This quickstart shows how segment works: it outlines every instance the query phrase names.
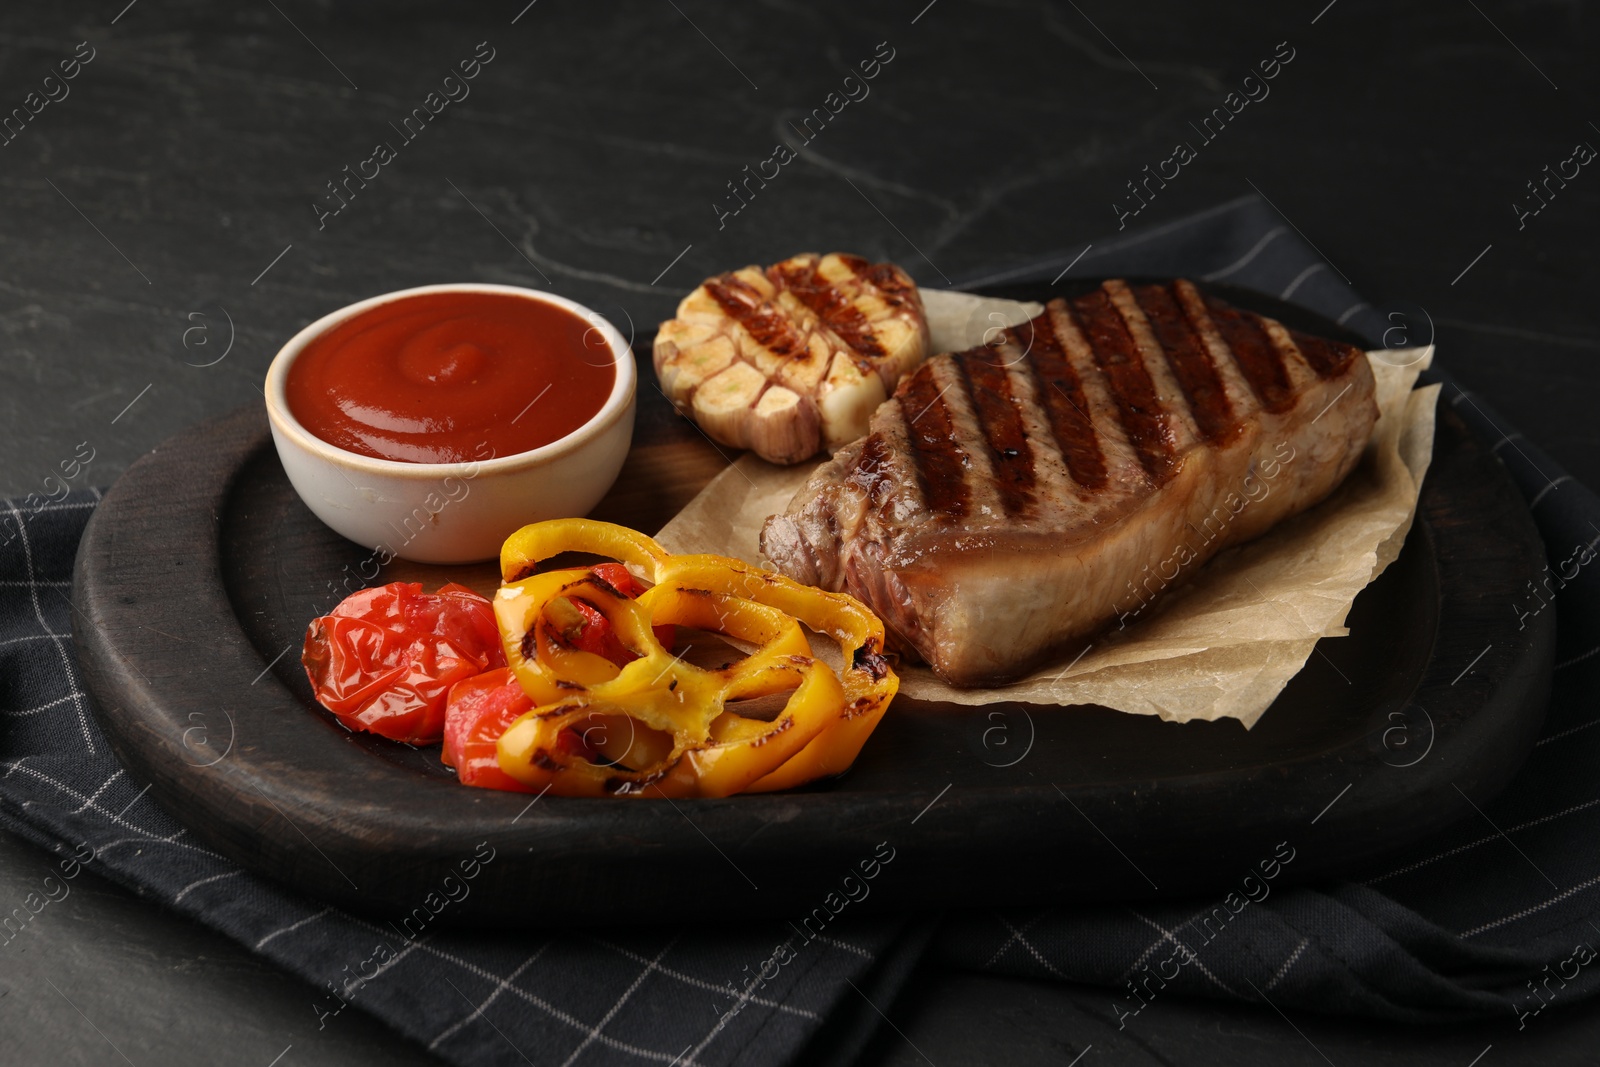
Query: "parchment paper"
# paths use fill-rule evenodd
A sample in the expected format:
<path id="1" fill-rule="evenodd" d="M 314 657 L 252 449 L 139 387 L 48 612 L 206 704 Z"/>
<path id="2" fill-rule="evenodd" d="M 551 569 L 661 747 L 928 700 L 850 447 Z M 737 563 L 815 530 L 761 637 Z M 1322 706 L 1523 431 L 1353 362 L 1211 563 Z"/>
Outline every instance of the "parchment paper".
<path id="1" fill-rule="evenodd" d="M 1380 416 L 1362 461 L 1331 498 L 1247 544 L 1225 551 L 1204 566 L 1189 583 L 1164 595 L 1152 612 L 1115 634 L 1100 638 L 1072 662 L 1054 663 L 1009 687 L 963 690 L 943 683 L 925 666 L 900 665 L 901 694 L 916 699 L 973 705 L 1010 701 L 1050 705 L 1091 704 L 1178 721 L 1232 717 L 1251 727 L 1313 653 L 1317 638 L 1347 636 L 1344 622 L 1356 594 L 1399 556 L 1431 456 L 1438 385 L 1412 389 L 1434 352 L 1431 347 L 1368 353 L 1376 379 Z M 714 552 L 767 566 L 759 550 L 759 532 L 768 515 L 783 511 L 818 464 L 778 467 L 747 453 L 719 475 L 656 536 L 663 545 L 675 552 Z M 985 331 L 1030 319 L 1041 306 L 923 289 L 935 353 L 982 344 Z"/>

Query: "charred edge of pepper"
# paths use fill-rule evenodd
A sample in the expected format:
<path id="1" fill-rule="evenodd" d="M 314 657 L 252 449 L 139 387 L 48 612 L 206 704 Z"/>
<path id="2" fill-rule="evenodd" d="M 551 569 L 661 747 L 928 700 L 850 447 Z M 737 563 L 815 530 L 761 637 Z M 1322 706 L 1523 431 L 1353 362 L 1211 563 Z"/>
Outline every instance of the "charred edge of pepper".
<path id="1" fill-rule="evenodd" d="M 560 587 L 555 596 L 566 596 L 570 599 L 585 600 L 580 596 L 573 595 L 571 591 L 586 586 L 591 587 L 600 592 L 608 594 L 619 600 L 624 601 L 632 599 L 619 591 L 608 582 L 591 571 Z M 590 604 L 598 609 L 598 605 Z"/>
<path id="2" fill-rule="evenodd" d="M 576 691 L 582 691 L 587 688 L 581 684 L 558 678 L 555 682 L 556 687 L 563 690 Z"/>
<path id="3" fill-rule="evenodd" d="M 600 590 L 612 596 L 618 600 L 627 600 L 632 599 L 623 593 L 610 583 L 599 575 L 591 571 L 587 580 Z"/>
<path id="4" fill-rule="evenodd" d="M 541 748 L 534 751 L 530 758 L 530 763 L 540 769 L 554 773 L 567 769 L 567 765 L 552 758 L 546 749 Z"/>
<path id="5" fill-rule="evenodd" d="M 786 717 L 778 720 L 770 731 L 748 742 L 750 749 L 759 748 L 793 727 L 795 722 L 792 718 Z"/>
<path id="6" fill-rule="evenodd" d="M 531 661 L 537 658 L 537 624 L 528 629 L 519 643 L 519 650 L 523 659 Z"/>
<path id="7" fill-rule="evenodd" d="M 676 767 L 680 759 L 675 759 L 654 771 L 631 778 L 617 777 L 607 778 L 602 785 L 603 790 L 613 795 L 628 795 L 640 792 L 664 778 Z"/>
<path id="8" fill-rule="evenodd" d="M 587 702 L 580 702 L 575 706 L 567 701 L 560 704 L 552 706 L 545 710 L 533 712 L 533 719 L 543 720 L 566 715 L 588 706 Z"/>
<path id="9" fill-rule="evenodd" d="M 880 704 L 879 698 L 870 696 L 864 696 L 856 699 L 842 709 L 839 716 L 841 720 L 848 721 L 875 711 Z"/>
<path id="10" fill-rule="evenodd" d="M 890 665 L 887 659 L 876 650 L 876 638 L 869 638 L 854 654 L 852 662 L 853 669 L 864 671 L 871 677 L 874 682 L 882 681 L 890 671 Z"/>
<path id="11" fill-rule="evenodd" d="M 597 754 L 597 758 L 584 760 L 591 766 L 602 769 L 606 769 L 614 767 L 618 767 L 625 771 L 629 769 L 622 763 L 621 758 L 613 759 L 606 757 L 602 754 Z"/>
<path id="12" fill-rule="evenodd" d="M 755 669 L 753 678 L 775 673 L 787 677 L 794 675 L 804 677 L 805 672 L 804 668 L 811 666 L 816 662 L 814 658 L 789 655 L 788 659 L 797 662 L 785 663 L 780 662 L 765 664 Z"/>

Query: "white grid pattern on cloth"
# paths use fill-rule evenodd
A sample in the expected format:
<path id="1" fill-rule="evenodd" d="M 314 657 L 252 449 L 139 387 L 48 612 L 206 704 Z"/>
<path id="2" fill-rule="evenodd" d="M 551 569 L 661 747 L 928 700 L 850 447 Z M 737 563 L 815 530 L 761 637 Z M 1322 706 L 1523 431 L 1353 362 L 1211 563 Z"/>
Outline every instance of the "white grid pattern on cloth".
<path id="1" fill-rule="evenodd" d="M 1560 670 L 1565 668 L 1587 660 L 1600 653 L 1600 645 L 1598 645 L 1588 651 L 1570 659 L 1557 663 L 1553 669 Z"/>
<path id="2" fill-rule="evenodd" d="M 285 935 L 333 913 L 335 909 L 331 907 L 323 909 L 270 932 L 255 943 L 254 948 L 259 951 L 268 943 L 280 936 Z"/>
<path id="3" fill-rule="evenodd" d="M 41 713 L 67 702 L 78 698 L 80 694 L 75 691 L 67 695 L 29 709 L 7 709 L 0 713 L 10 717 L 15 717 L 19 718 Z"/>
<path id="4" fill-rule="evenodd" d="M 1530 510 L 1538 505 L 1549 493 L 1565 483 L 1573 480 L 1573 475 L 1562 475 L 1550 481 L 1530 500 L 1528 505 Z"/>
<path id="5" fill-rule="evenodd" d="M 1561 891 L 1541 902 L 1508 915 L 1461 932 L 1458 936 L 1464 938 L 1470 938 L 1531 916 L 1575 895 L 1600 884 L 1600 876 L 1596 876 Z"/>
<path id="6" fill-rule="evenodd" d="M 442 1031 L 429 1042 L 427 1048 L 433 1050 L 475 1018 L 479 1017 L 520 975 L 538 959 L 549 946 L 547 941 L 497 984 L 491 993 L 465 1016 Z"/>
<path id="7" fill-rule="evenodd" d="M 1255 259 L 1265 248 L 1280 236 L 1287 232 L 1288 226 L 1279 225 L 1271 229 L 1257 240 L 1256 244 L 1243 255 L 1232 263 L 1215 271 L 1202 275 L 1203 281 L 1214 281 L 1222 279 L 1238 271 Z"/>
<path id="8" fill-rule="evenodd" d="M 1311 276 L 1327 269 L 1327 264 L 1323 262 L 1317 262 L 1307 267 L 1290 282 L 1279 295 L 1279 299 L 1288 300 L 1299 287 Z"/>
<path id="9" fill-rule="evenodd" d="M 86 511 L 92 501 L 68 502 L 24 514 L 8 500 L 0 508 L 18 527 L 0 594 L 9 597 L 7 619 L 37 632 L 7 634 L 0 646 L 45 668 L 16 690 L 0 690 L 0 719 L 29 725 L 26 735 L 1 735 L 0 780 L 10 779 L 3 816 L 58 842 L 86 835 L 101 871 L 197 917 L 315 984 L 331 969 L 330 960 L 350 957 L 373 933 L 392 938 L 392 931 L 339 909 L 299 900 L 195 841 L 155 803 L 146 801 L 148 788 L 117 765 L 87 713 L 87 698 L 71 650 L 69 581 L 37 569 L 42 557 L 61 567 L 59 547 L 34 519 L 46 511 Z M 495 961 L 507 946 L 433 933 L 408 942 L 366 979 L 361 1006 L 460 1063 L 485 1054 L 482 1047 L 458 1046 L 451 1039 L 481 1023 L 484 1036 L 527 1048 L 539 1062 L 696 1064 L 680 1050 L 701 1031 L 697 1019 L 690 1035 L 641 1033 L 638 1018 L 660 996 L 681 1000 L 669 987 L 724 990 L 715 979 L 772 940 L 764 929 L 707 946 L 696 945 L 692 963 L 683 963 L 684 943 L 674 939 L 647 954 L 564 935 L 501 965 Z M 827 995 L 830 985 L 866 967 L 874 952 L 848 941 L 829 937 L 818 984 L 790 989 L 792 1004 L 767 996 L 750 1003 L 809 1029 L 823 1019 L 803 1001 Z M 422 1017 L 406 1017 L 390 991 L 441 985 L 453 978 L 470 993 L 477 983 L 488 983 L 487 991 L 466 1017 L 444 1005 Z M 567 974 L 539 973 L 549 944 L 564 944 L 584 974 L 580 985 Z M 560 1007 L 541 992 L 559 988 L 573 998 L 573 1007 Z M 56 740 L 64 731 L 83 740 L 64 751 Z M 555 1026 L 544 1029 L 525 1009 L 530 1005 Z M 22 693 L 60 681 L 56 693 Z M 515 1000 L 515 1011 L 494 1013 L 497 1003 Z M 765 1046 L 758 1042 L 743 1051 L 759 1058 Z M 35 642 L 54 646 L 39 653 L 26 651 Z M 227 885 L 226 893 L 208 892 L 212 885 Z M 673 1047 L 651 1047 L 657 1038 Z"/>
<path id="10" fill-rule="evenodd" d="M 725 992 L 727 988 L 658 963 L 655 969 L 661 973 L 696 988 L 719 993 Z M 766 998 L 750 996 L 748 1003 L 809 1019 L 820 1020 L 821 1016 L 816 1012 L 786 1004 Z M 616 944 L 597 938 L 596 942 L 628 958 L 641 963 L 648 962 L 643 955 Z"/>
<path id="11" fill-rule="evenodd" d="M 31 641 L 56 639 L 63 636 L 48 631 L 43 633 L 29 634 L 8 639 L 0 642 L 0 649 L 14 644 Z"/>
<path id="12" fill-rule="evenodd" d="M 1503 435 L 1497 443 L 1491 447 L 1491 453 L 1498 453 L 1499 449 L 1505 445 L 1523 437 L 1520 432 L 1514 432 Z"/>
<path id="13" fill-rule="evenodd" d="M 1357 312 L 1369 306 L 1367 302 L 1363 300 L 1352 305 L 1339 315 L 1335 321 L 1339 325 L 1343 325 Z"/>
<path id="14" fill-rule="evenodd" d="M 201 846 L 177 841 L 187 833 L 181 828 L 171 835 L 162 837 L 121 817 L 122 813 L 115 813 L 91 801 L 89 796 L 32 767 L 22 766 L 22 760 L 0 764 L 52 786 L 75 800 L 84 801 L 77 812 L 81 812 L 86 809 L 105 816 L 112 824 L 133 831 L 136 836 L 116 839 L 96 846 L 96 852 L 101 852 L 125 843 L 162 844 L 192 850 L 209 858 L 225 862 L 221 855 Z M 122 771 L 113 774 L 101 788 Z"/>
<path id="15" fill-rule="evenodd" d="M 1042 952 L 1027 939 L 1022 929 L 1018 928 L 1002 916 L 1002 921 L 1007 927 L 1015 941 L 1021 944 L 1036 961 L 1055 977 L 1064 979 L 1066 976 L 1047 959 Z"/>
<path id="16" fill-rule="evenodd" d="M 561 1067 L 570 1067 L 589 1046 L 601 1037 L 604 1027 L 611 1021 L 649 976 L 658 969 L 661 959 L 665 957 L 677 940 L 673 938 L 655 957 L 648 961 L 633 981 L 614 1002 L 598 1022 L 591 1028 L 584 1039 L 563 1062 Z"/>
<path id="17" fill-rule="evenodd" d="M 517 985 L 516 980 L 549 946 L 543 946 L 514 970 L 503 977 L 471 961 L 418 939 L 406 947 L 401 956 L 416 948 L 434 959 L 453 964 L 473 977 L 493 984 L 491 991 L 466 1017 L 453 1022 L 426 1044 L 435 1051 L 447 1040 L 477 1019 L 494 1029 L 486 1014 L 488 1008 L 505 992 L 537 1008 L 547 1016 L 572 1030 L 584 1034 L 583 1047 L 598 1043 L 619 1052 L 654 1062 L 674 1063 L 681 1067 L 693 1067 L 697 1062 L 693 1055 L 671 1054 L 664 1050 L 648 1048 L 612 1037 L 602 1032 L 602 1028 L 633 994 L 628 993 L 612 1003 L 601 1022 L 592 1026 L 537 994 Z M 651 960 L 624 949 L 625 955 L 644 964 L 636 982 L 658 973 L 690 986 L 715 990 L 725 988 L 664 965 L 661 961 L 675 944 L 676 939 Z M 257 947 L 307 926 L 314 920 L 332 914 L 346 922 L 386 936 L 388 932 L 381 926 L 334 908 L 329 908 L 270 933 L 257 943 Z M 752 996 L 746 1001 L 819 1022 L 822 1017 L 816 1012 Z M 383 966 L 384 972 L 400 961 L 398 957 Z"/>
<path id="18" fill-rule="evenodd" d="M 94 495 L 95 499 L 90 501 L 54 502 L 43 505 L 30 506 L 27 510 L 27 515 L 30 516 L 68 511 L 91 509 L 97 505 L 102 496 L 99 488 L 92 488 L 88 491 Z M 15 501 L 9 498 L 0 498 L 0 502 L 4 503 L 14 514 L 20 514 L 21 510 L 17 506 Z"/>
<path id="19" fill-rule="evenodd" d="M 1003 957 L 1011 946 L 1021 939 L 1023 932 L 1049 912 L 1041 911 L 1032 918 L 1021 924 L 1020 928 L 1007 920 L 1002 913 L 996 912 L 994 917 L 1009 928 L 1010 933 L 990 957 L 985 966 L 992 967 Z"/>
<path id="20" fill-rule="evenodd" d="M 1162 936 L 1142 954 L 1135 966 L 1128 971 L 1123 980 L 1131 978 L 1141 964 L 1164 942 L 1170 942 L 1189 954 L 1188 964 L 1193 966 L 1219 988 L 1233 996 L 1239 995 L 1200 962 L 1197 954 L 1177 939 L 1174 932 L 1166 929 L 1158 923 L 1130 907 L 1128 911 L 1141 921 L 1160 932 Z M 1206 914 L 1209 909 L 1204 909 L 1178 927 L 1185 925 L 1202 914 Z"/>
<path id="21" fill-rule="evenodd" d="M 867 950 L 838 938 L 825 934 L 817 934 L 812 940 L 822 942 L 841 950 L 858 956 L 864 959 L 870 960 L 875 958 L 871 952 Z"/>
<path id="22" fill-rule="evenodd" d="M 89 715 L 85 699 L 77 683 L 76 666 L 65 645 L 66 635 L 56 634 L 45 618 L 38 594 L 38 573 L 34 563 L 33 548 L 26 521 L 14 502 L 8 499 L 3 503 L 16 524 L 23 549 L 32 605 L 42 633 L 51 635 L 61 661 L 86 747 L 90 755 L 95 755 L 96 751 L 89 724 Z M 92 503 L 85 502 L 82 506 L 93 507 Z M 71 505 L 62 505 L 63 510 Z"/>
<path id="23" fill-rule="evenodd" d="M 1482 845 L 1503 839 L 1499 832 L 1485 836 L 1365 881 L 1364 885 L 1370 885 L 1417 870 L 1449 857 Z M 1553 813 L 1504 828 L 1504 834 L 1508 836 L 1513 833 L 1556 820 L 1565 816 L 1592 808 L 1600 804 L 1600 798 L 1596 798 Z"/>
<path id="24" fill-rule="evenodd" d="M 430 955 L 454 965 L 481 980 L 489 982 L 498 987 L 503 983 L 507 991 L 526 1003 L 538 1008 L 548 1016 L 581 1033 L 589 1034 L 593 1029 L 590 1025 L 539 996 L 521 988 L 489 970 L 461 957 L 419 942 L 419 946 Z M 639 1058 L 658 1062 L 671 1063 L 676 1057 L 665 1052 L 628 1043 L 599 1033 L 594 1040 L 614 1050 L 624 1052 Z M 357 920 L 359 925 L 366 925 L 381 932 L 380 927 Z M 487 1021 L 487 1016 L 479 1012 L 474 1016 Z"/>
<path id="25" fill-rule="evenodd" d="M 73 810 L 73 814 L 80 814 L 96 802 L 104 791 L 123 775 L 124 770 L 119 768 L 116 772 L 106 779 L 98 789 L 93 793 L 77 808 Z"/>
<path id="26" fill-rule="evenodd" d="M 672 947 L 670 943 L 652 960 L 623 949 L 625 955 L 642 960 L 645 965 L 628 988 L 593 1026 L 586 1026 L 581 1019 L 556 1007 L 537 995 L 515 986 L 516 979 L 543 954 L 546 944 L 503 977 L 452 954 L 426 944 L 419 938 L 379 969 L 379 975 L 396 965 L 414 949 L 420 949 L 437 959 L 452 963 L 474 976 L 495 983 L 490 994 L 464 1017 L 449 1025 L 428 1043 L 429 1049 L 435 1049 L 467 1025 L 480 1019 L 495 1030 L 484 1014 L 501 994 L 508 992 L 574 1030 L 582 1030 L 585 1037 L 566 1062 L 571 1063 L 577 1054 L 596 1042 L 636 1057 L 657 1062 L 675 1062 L 683 1067 L 691 1067 L 696 1061 L 616 1039 L 603 1033 L 603 1029 L 651 973 L 661 973 L 693 986 L 709 989 L 719 989 L 712 983 L 663 965 L 661 961 Z M 328 908 L 267 934 L 257 945 L 263 945 L 280 936 L 309 926 L 312 921 L 331 914 L 380 934 L 386 933 L 382 927 L 342 913 L 334 908 Z M 752 1002 L 814 1020 L 821 1019 L 817 1013 L 762 998 L 752 998 Z"/>
<path id="27" fill-rule="evenodd" d="M 1125 983 L 1144 966 L 1150 957 L 1164 945 L 1170 942 L 1177 943 L 1171 934 L 1157 926 L 1157 930 L 1162 930 L 1162 936 L 1156 939 L 1137 955 L 1121 978 L 1121 982 Z M 1142 922 L 1152 925 L 1157 925 L 1136 912 L 1130 906 L 1127 910 Z"/>
<path id="28" fill-rule="evenodd" d="M 173 903 L 179 902 L 192 891 L 209 884 L 244 874 L 244 870 L 240 869 L 207 876 L 186 886 L 173 897 Z"/>
<path id="29" fill-rule="evenodd" d="M 1274 988 L 1285 978 L 1295 962 L 1299 959 L 1310 942 L 1310 937 L 1303 937 L 1281 965 L 1267 984 L 1264 991 L 1269 991 Z"/>
<path id="30" fill-rule="evenodd" d="M 431 955 L 441 960 L 452 963 L 476 977 L 505 987 L 506 991 L 538 1008 L 552 1018 L 577 1030 L 588 1033 L 592 1028 L 573 1015 L 487 969 L 458 956 L 419 942 L 415 943 Z M 674 1058 L 662 1051 L 635 1046 L 600 1034 L 594 1039 L 615 1049 L 646 1059 L 670 1062 Z M 360 918 L 346 915 L 347 920 L 378 933 L 385 933 L 383 928 Z"/>
<path id="31" fill-rule="evenodd" d="M 1546 744 L 1600 724 L 1600 718 L 1569 728 L 1543 738 L 1536 743 L 1535 747 L 1541 747 Z M 1600 647 L 1595 650 L 1600 652 Z"/>

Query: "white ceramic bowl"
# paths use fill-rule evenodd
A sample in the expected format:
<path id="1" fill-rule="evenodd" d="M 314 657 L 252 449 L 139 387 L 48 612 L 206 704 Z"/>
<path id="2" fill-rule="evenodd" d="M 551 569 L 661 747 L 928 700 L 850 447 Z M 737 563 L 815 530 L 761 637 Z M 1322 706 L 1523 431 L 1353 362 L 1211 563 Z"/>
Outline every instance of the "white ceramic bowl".
<path id="1" fill-rule="evenodd" d="M 636 404 L 636 368 L 628 343 L 612 325 L 583 305 L 551 294 L 513 286 L 463 283 L 417 287 L 363 300 L 322 317 L 295 334 L 276 355 L 265 378 L 265 398 L 273 438 L 284 469 L 300 497 L 323 522 L 346 538 L 374 549 L 377 563 L 386 562 L 384 554 L 424 563 L 461 563 L 495 558 L 505 537 L 529 522 L 586 515 L 613 485 L 631 444 Z M 309 342 L 345 320 L 375 306 L 416 294 L 466 292 L 510 294 L 568 309 L 592 324 L 612 354 L 617 377 L 610 394 L 596 416 L 567 436 L 537 449 L 477 462 L 413 463 L 371 458 L 336 447 L 309 433 L 290 412 L 284 389 L 289 368 Z"/>

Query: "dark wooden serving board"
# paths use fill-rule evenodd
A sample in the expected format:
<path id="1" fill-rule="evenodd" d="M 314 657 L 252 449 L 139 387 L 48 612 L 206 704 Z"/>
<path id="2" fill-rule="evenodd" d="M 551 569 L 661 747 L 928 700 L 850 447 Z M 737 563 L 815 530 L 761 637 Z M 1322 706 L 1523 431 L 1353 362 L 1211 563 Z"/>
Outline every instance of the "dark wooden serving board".
<path id="1" fill-rule="evenodd" d="M 100 722 L 122 761 L 196 834 L 249 868 L 351 909 L 396 915 L 411 911 L 484 842 L 495 852 L 452 915 L 470 922 L 648 922 L 725 914 L 728 903 L 793 916 L 817 908 L 848 872 L 886 841 L 896 857 L 855 911 L 1146 897 L 1226 890 L 1285 840 L 1296 852 L 1279 883 L 1351 871 L 1471 813 L 1458 791 L 1480 803 L 1503 787 L 1528 753 L 1542 723 L 1554 645 L 1553 614 L 1519 631 L 1509 606 L 1543 562 L 1542 542 L 1500 463 L 1443 409 L 1417 520 L 1401 558 L 1355 601 L 1349 637 L 1326 641 L 1251 732 L 1232 721 L 1176 725 L 1096 708 L 952 708 L 897 701 L 847 776 L 793 793 L 695 801 L 539 799 L 460 787 L 438 762 L 437 748 L 417 749 L 347 732 L 313 704 L 297 655 L 306 623 L 338 601 L 340 579 L 370 554 L 326 529 L 297 499 L 274 454 L 263 413 L 252 407 L 182 433 L 133 465 L 98 507 L 80 547 L 74 592 L 76 641 Z M 635 451 L 597 516 L 653 530 L 698 491 L 724 462 L 644 384 Z M 381 577 L 493 586 L 493 568 L 424 568 L 396 562 Z M 1308 329 L 1319 325 L 1273 301 L 1223 294 Z"/>

